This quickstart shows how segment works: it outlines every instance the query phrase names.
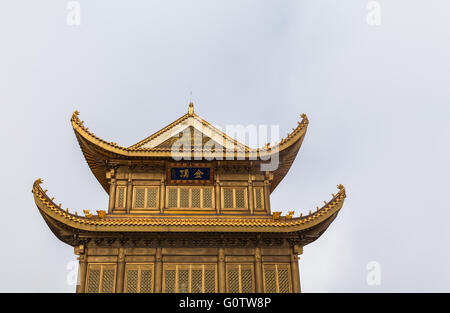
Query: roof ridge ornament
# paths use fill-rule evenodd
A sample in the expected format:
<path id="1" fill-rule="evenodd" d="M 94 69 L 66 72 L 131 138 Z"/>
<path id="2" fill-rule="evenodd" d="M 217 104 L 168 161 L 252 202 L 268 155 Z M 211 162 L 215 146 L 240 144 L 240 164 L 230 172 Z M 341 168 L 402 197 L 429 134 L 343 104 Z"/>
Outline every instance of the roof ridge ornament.
<path id="1" fill-rule="evenodd" d="M 189 103 L 189 105 L 188 114 L 191 115 L 193 115 L 194 111 L 194 105 L 192 101 Z"/>

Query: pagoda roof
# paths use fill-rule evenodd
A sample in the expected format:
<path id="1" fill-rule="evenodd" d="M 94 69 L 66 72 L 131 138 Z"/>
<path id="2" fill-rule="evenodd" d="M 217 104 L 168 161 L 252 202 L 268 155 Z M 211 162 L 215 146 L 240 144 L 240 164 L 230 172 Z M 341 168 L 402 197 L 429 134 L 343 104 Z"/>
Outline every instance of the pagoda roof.
<path id="1" fill-rule="evenodd" d="M 323 233 L 336 216 L 342 207 L 346 196 L 345 189 L 342 185 L 338 186 L 339 192 L 321 208 L 314 212 L 304 216 L 288 218 L 284 217 L 276 219 L 271 215 L 258 216 L 254 215 L 181 215 L 159 214 L 136 215 L 132 214 L 107 214 L 102 219 L 98 216 L 85 217 L 70 213 L 54 202 L 41 187 L 42 180 L 38 178 L 33 185 L 32 193 L 36 204 L 41 214 L 52 230 L 58 238 L 70 244 L 74 234 L 84 233 L 144 233 L 167 232 L 214 232 L 255 233 L 285 233 L 300 232 L 316 239 Z"/>
<path id="2" fill-rule="evenodd" d="M 75 111 L 72 116 L 71 121 L 75 134 L 85 158 L 91 170 L 104 189 L 108 192 L 108 183 L 106 178 L 107 164 L 113 161 L 118 161 L 122 160 L 142 162 L 142 160 L 156 160 L 188 157 L 192 159 L 198 153 L 213 158 L 220 155 L 224 162 L 228 162 L 229 148 L 233 149 L 235 160 L 246 160 L 256 162 L 263 160 L 270 160 L 271 156 L 279 153 L 279 166 L 273 171 L 274 179 L 271 185 L 271 192 L 278 185 L 287 173 L 295 158 L 300 148 L 305 135 L 309 121 L 305 114 L 301 115 L 302 119 L 288 136 L 272 146 L 268 145 L 261 148 L 251 148 L 232 138 L 209 123 L 193 112 L 190 105 L 189 112 L 152 135 L 129 147 L 121 146 L 114 142 L 110 142 L 100 138 L 90 131 L 79 118 L 79 112 Z M 203 136 L 202 142 L 192 143 L 190 151 L 173 151 L 172 146 L 174 139 L 178 139 L 177 135 L 187 129 L 194 134 Z M 205 147 L 205 142 L 216 143 L 215 148 Z M 220 145 L 224 150 L 216 150 Z"/>

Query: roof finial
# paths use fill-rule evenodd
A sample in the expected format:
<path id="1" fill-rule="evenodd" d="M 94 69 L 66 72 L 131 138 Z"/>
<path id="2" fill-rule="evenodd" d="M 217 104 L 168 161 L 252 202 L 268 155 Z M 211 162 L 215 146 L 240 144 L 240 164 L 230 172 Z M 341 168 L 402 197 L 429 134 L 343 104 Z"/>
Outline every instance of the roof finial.
<path id="1" fill-rule="evenodd" d="M 193 115 L 194 111 L 194 105 L 192 101 L 189 103 L 189 105 L 188 114 L 191 115 Z"/>

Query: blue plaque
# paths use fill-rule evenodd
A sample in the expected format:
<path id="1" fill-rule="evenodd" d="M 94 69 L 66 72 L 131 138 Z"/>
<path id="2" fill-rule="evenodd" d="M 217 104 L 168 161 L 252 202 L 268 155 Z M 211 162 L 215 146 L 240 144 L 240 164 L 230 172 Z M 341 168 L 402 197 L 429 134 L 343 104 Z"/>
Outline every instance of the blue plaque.
<path id="1" fill-rule="evenodd" d="M 213 184 L 213 169 L 210 164 L 192 163 L 194 164 L 186 163 L 175 163 L 168 166 L 167 171 L 167 179 L 169 184 L 190 183 L 209 184 Z"/>

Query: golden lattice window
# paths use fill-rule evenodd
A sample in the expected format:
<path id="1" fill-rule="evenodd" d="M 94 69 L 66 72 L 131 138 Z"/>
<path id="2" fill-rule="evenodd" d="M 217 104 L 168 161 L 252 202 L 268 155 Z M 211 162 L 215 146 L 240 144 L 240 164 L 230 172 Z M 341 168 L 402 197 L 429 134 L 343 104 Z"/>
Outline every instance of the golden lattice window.
<path id="1" fill-rule="evenodd" d="M 165 269 L 164 274 L 164 292 L 168 293 L 172 293 L 176 292 L 176 270 L 175 268 L 173 269 Z"/>
<path id="2" fill-rule="evenodd" d="M 192 269 L 191 274 L 191 292 L 194 293 L 200 293 L 202 292 L 203 278 L 203 271 L 200 267 L 200 269 Z"/>
<path id="3" fill-rule="evenodd" d="M 89 264 L 88 267 L 86 282 L 86 292 L 91 293 L 113 293 L 115 290 L 115 268 L 116 268 L 114 264 Z"/>
<path id="4" fill-rule="evenodd" d="M 145 188 L 135 188 L 135 203 L 134 207 L 137 208 L 145 208 Z"/>
<path id="5" fill-rule="evenodd" d="M 117 187 L 117 191 L 116 206 L 118 208 L 125 208 L 125 201 L 126 187 Z"/>
<path id="6" fill-rule="evenodd" d="M 168 188 L 168 207 L 171 208 L 177 208 L 178 206 L 178 189 L 176 188 Z"/>
<path id="7" fill-rule="evenodd" d="M 247 191 L 243 188 L 239 188 L 235 189 L 235 207 L 238 208 L 245 208 L 245 191 Z"/>
<path id="8" fill-rule="evenodd" d="M 216 292 L 216 273 L 215 266 L 213 265 L 205 265 L 204 268 L 204 292 L 207 293 L 212 293 Z"/>
<path id="9" fill-rule="evenodd" d="M 239 293 L 240 291 L 240 286 L 239 271 L 239 267 L 238 265 L 234 266 L 230 265 L 228 266 L 227 275 L 227 291 L 233 293 Z"/>
<path id="10" fill-rule="evenodd" d="M 125 282 L 125 292 L 128 293 L 137 293 L 138 291 L 138 281 L 139 273 L 138 269 L 129 269 L 126 271 Z"/>
<path id="11" fill-rule="evenodd" d="M 134 193 L 133 208 L 140 209 L 152 209 L 158 208 L 158 194 L 159 188 L 157 187 L 135 187 L 134 189 Z"/>
<path id="12" fill-rule="evenodd" d="M 153 264 L 126 264 L 125 285 L 124 283 L 126 293 L 149 293 L 153 292 Z"/>
<path id="13" fill-rule="evenodd" d="M 263 209 L 263 198 L 264 194 L 263 191 L 263 187 L 255 187 L 253 188 L 254 192 L 254 201 L 255 209 Z"/>
<path id="14" fill-rule="evenodd" d="M 233 194 L 233 189 L 231 188 L 226 188 L 223 190 L 224 202 L 224 208 L 232 208 L 234 207 Z"/>
<path id="15" fill-rule="evenodd" d="M 267 265 L 264 270 L 265 288 L 265 292 L 272 293 L 273 293 L 277 292 L 276 279 L 276 272 L 275 265 L 271 266 Z"/>
<path id="16" fill-rule="evenodd" d="M 113 269 L 105 269 L 103 270 L 102 281 L 102 289 L 101 287 L 102 293 L 112 293 L 114 290 L 115 280 L 115 270 Z"/>
<path id="17" fill-rule="evenodd" d="M 177 291 L 181 293 L 187 293 L 189 289 L 189 266 L 185 267 L 186 266 L 179 266 L 182 267 L 178 269 L 178 276 L 177 285 L 178 289 Z"/>
<path id="18" fill-rule="evenodd" d="M 216 265 L 214 264 L 164 264 L 163 292 L 192 293 L 212 293 L 217 292 Z"/>
<path id="19" fill-rule="evenodd" d="M 264 291 L 268 293 L 290 293 L 291 291 L 290 264 L 264 264 Z"/>
<path id="20" fill-rule="evenodd" d="M 227 264 L 227 292 L 234 293 L 250 293 L 254 292 L 254 283 L 253 264 Z"/>
<path id="21" fill-rule="evenodd" d="M 288 266 L 278 266 L 278 276 L 279 292 L 282 293 L 289 293 L 290 291 L 290 279 L 289 270 Z"/>
<path id="22" fill-rule="evenodd" d="M 100 280 L 100 269 L 90 269 L 88 274 L 87 285 L 87 292 L 90 293 L 97 293 L 99 292 Z"/>
<path id="23" fill-rule="evenodd" d="M 247 204 L 247 188 L 243 187 L 239 187 L 235 188 L 231 187 L 226 187 L 222 189 L 223 197 L 222 202 L 223 200 L 223 208 L 226 209 L 244 209 L 248 207 Z"/>
<path id="24" fill-rule="evenodd" d="M 243 267 L 241 267 L 241 284 L 242 292 L 245 293 L 251 293 L 253 290 L 253 284 L 252 273 L 252 269 L 248 267 L 247 268 Z"/>
<path id="25" fill-rule="evenodd" d="M 195 188 L 191 189 L 191 207 L 194 208 L 200 208 L 201 204 L 201 200 L 200 196 L 201 190 L 198 188 Z"/>
<path id="26" fill-rule="evenodd" d="M 149 208 L 157 208 L 158 204 L 158 189 L 157 187 L 153 187 L 151 188 L 147 188 L 147 203 L 146 207 Z"/>
<path id="27" fill-rule="evenodd" d="M 180 207 L 183 208 L 188 208 L 189 206 L 189 189 L 187 188 L 180 188 Z"/>
<path id="28" fill-rule="evenodd" d="M 193 209 L 213 209 L 213 187 L 168 187 L 167 197 L 166 199 L 168 208 Z"/>
<path id="29" fill-rule="evenodd" d="M 141 277 L 140 284 L 140 292 L 143 293 L 149 293 L 153 292 L 153 269 L 142 269 L 141 272 L 140 279 Z"/>
<path id="30" fill-rule="evenodd" d="M 202 198 L 203 202 L 203 207 L 206 208 L 212 208 L 213 206 L 213 200 L 212 202 L 213 196 L 212 198 L 213 189 L 211 188 L 202 188 L 202 192 L 203 196 Z"/>

